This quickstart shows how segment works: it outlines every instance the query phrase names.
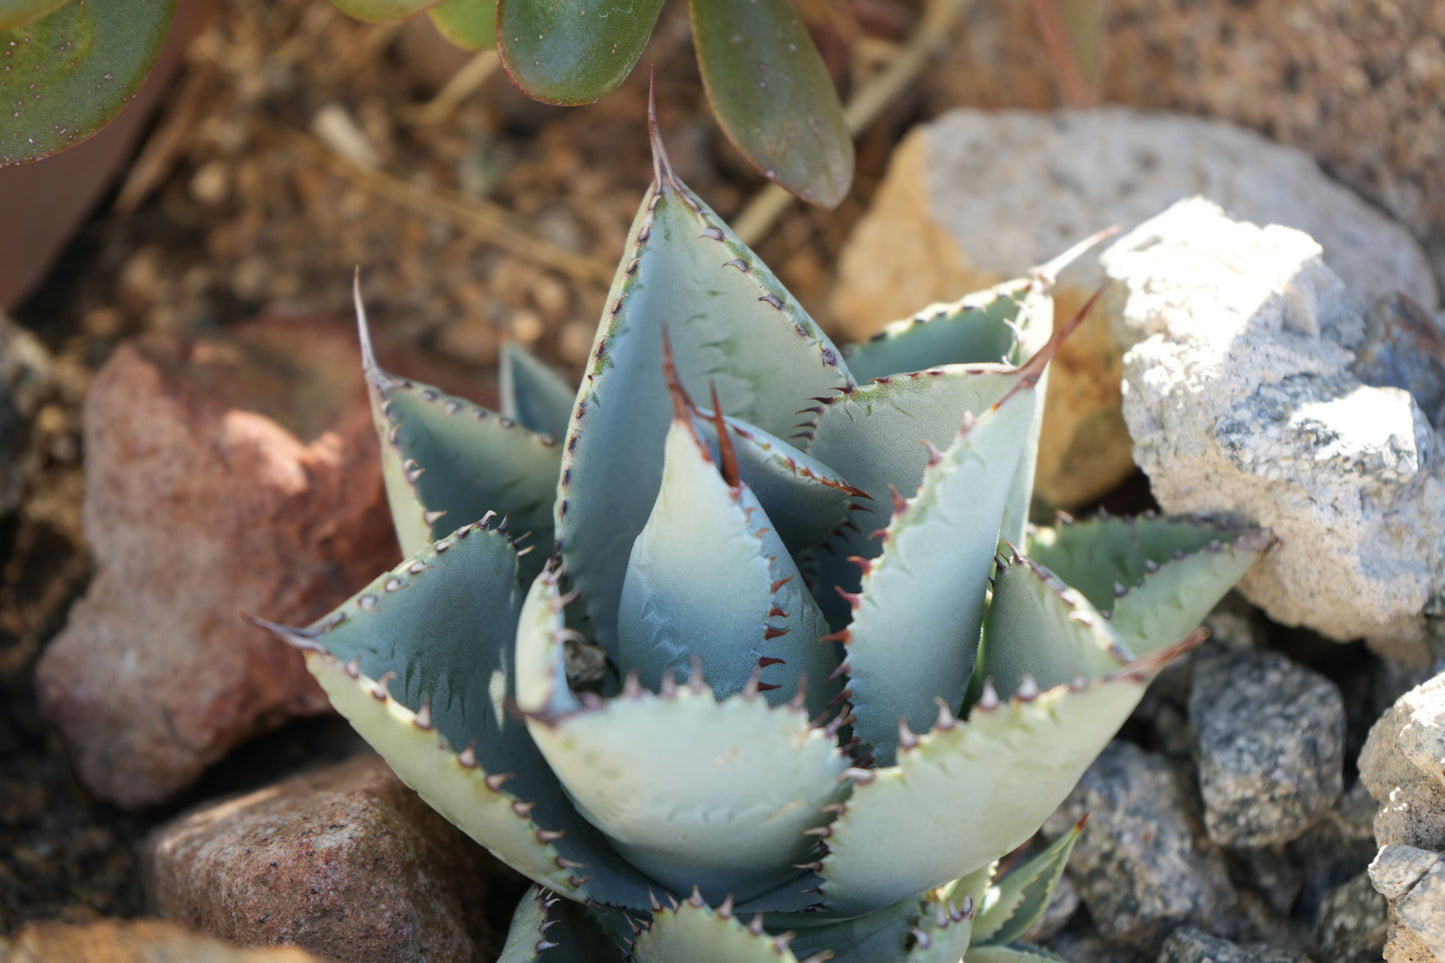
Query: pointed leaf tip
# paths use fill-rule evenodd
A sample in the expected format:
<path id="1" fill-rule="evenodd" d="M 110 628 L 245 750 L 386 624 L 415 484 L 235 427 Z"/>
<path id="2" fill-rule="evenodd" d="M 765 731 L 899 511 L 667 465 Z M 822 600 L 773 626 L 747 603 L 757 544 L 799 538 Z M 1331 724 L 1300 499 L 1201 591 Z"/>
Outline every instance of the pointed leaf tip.
<path id="1" fill-rule="evenodd" d="M 1052 287 L 1056 282 L 1059 274 L 1080 257 L 1099 244 L 1118 234 L 1121 229 L 1119 225 L 1111 225 L 1084 239 L 1050 260 L 1033 268 L 1030 272 L 1031 276 L 1047 287 Z"/>
<path id="2" fill-rule="evenodd" d="M 355 268 L 353 283 L 353 297 L 364 373 L 369 377 L 374 377 L 379 370 L 369 330 L 369 325 L 362 297 L 360 279 L 361 269 L 359 265 Z"/>

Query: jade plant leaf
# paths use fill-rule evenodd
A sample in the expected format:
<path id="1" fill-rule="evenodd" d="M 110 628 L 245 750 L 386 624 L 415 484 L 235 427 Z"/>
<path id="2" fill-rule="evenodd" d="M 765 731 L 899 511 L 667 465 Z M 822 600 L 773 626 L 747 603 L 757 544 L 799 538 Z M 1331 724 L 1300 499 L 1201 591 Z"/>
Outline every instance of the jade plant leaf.
<path id="1" fill-rule="evenodd" d="M 854 158 L 853 142 L 831 78 L 790 0 L 753 0 L 747 4 L 728 0 L 691 0 L 690 8 L 695 44 L 704 85 L 721 126 L 750 162 L 769 178 L 807 201 L 828 208 L 838 205 L 852 182 Z"/>
<path id="2" fill-rule="evenodd" d="M 0 0 L 0 31 L 20 26 L 49 14 L 71 0 Z"/>
<path id="3" fill-rule="evenodd" d="M 549 103 L 575 105 L 589 103 L 612 91 L 625 79 L 643 53 L 664 0 L 498 0 L 497 38 L 504 68 L 517 86 L 533 98 Z"/>
<path id="4" fill-rule="evenodd" d="M 83 141 L 112 120 L 133 97 L 157 60 L 172 18 L 175 0 L 131 0 L 124 2 L 68 2 L 44 16 L 0 31 L 0 97 L 7 123 L 0 124 L 0 166 L 35 160 Z M 8 20 L 13 23 L 42 8 L 24 3 L 18 8 L 10 8 Z"/>
<path id="5" fill-rule="evenodd" d="M 395 21 L 406 19 L 421 13 L 436 5 L 439 0 L 331 0 L 332 4 L 345 13 L 362 21 L 376 23 Z"/>
<path id="6" fill-rule="evenodd" d="M 453 44 L 464 49 L 477 50 L 494 47 L 496 42 L 496 0 L 443 0 L 428 10 L 428 15 L 441 34 Z"/>

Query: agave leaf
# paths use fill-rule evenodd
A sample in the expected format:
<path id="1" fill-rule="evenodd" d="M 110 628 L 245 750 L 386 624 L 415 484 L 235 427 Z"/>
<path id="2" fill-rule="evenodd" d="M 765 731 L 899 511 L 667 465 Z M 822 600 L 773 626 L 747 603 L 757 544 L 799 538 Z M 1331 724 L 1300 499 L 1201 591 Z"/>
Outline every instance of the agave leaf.
<path id="1" fill-rule="evenodd" d="M 673 410 L 664 376 L 662 340 L 665 329 L 676 349 L 678 373 L 687 392 L 704 398 L 715 384 L 722 411 L 774 435 L 788 434 L 807 398 L 848 382 L 848 374 L 832 344 L 770 272 L 672 172 L 653 129 L 657 176 L 632 228 L 623 262 L 610 293 L 564 447 L 563 484 L 557 507 L 557 532 L 569 572 L 580 590 L 600 643 L 615 655 L 617 610 L 625 570 L 616 561 L 626 557 L 651 512 L 661 478 L 661 452 Z"/>
<path id="2" fill-rule="evenodd" d="M 752 681 L 763 686 L 769 703 L 785 703 L 806 679 L 808 709 L 814 716 L 823 713 L 837 688 L 827 682 L 837 664 L 833 648 L 818 641 L 829 629 L 770 520 L 746 484 L 730 485 L 720 474 L 689 419 L 675 421 L 667 437 L 663 482 L 652 515 L 632 547 L 619 614 L 619 660 L 623 669 L 639 672 L 642 684 L 656 692 L 665 673 L 689 668 L 689 657 L 695 657 L 719 698 L 740 692 Z"/>
<path id="3" fill-rule="evenodd" d="M 464 49 L 476 51 L 496 46 L 496 0 L 443 0 L 427 12 L 440 33 L 451 43 Z"/>
<path id="4" fill-rule="evenodd" d="M 69 0 L 0 0 L 0 30 L 7 30 L 41 18 L 53 12 Z"/>
<path id="5" fill-rule="evenodd" d="M 760 925 L 746 925 L 735 917 L 729 902 L 714 908 L 708 906 L 699 894 L 675 907 L 655 909 L 651 926 L 637 935 L 630 960 L 634 963 L 676 963 L 685 959 L 689 963 L 797 963 L 798 957 L 788 949 L 787 940 L 776 938 L 763 931 Z"/>
<path id="6" fill-rule="evenodd" d="M 534 746 L 524 724 L 507 713 L 505 704 L 512 692 L 510 657 L 520 604 L 516 551 L 507 536 L 474 522 L 408 559 L 305 630 L 264 624 L 307 653 L 307 663 L 336 708 L 426 802 L 498 856 L 544 886 L 583 898 L 645 906 L 645 887 L 571 807 Z"/>
<path id="7" fill-rule="evenodd" d="M 1110 612 L 1114 631 L 1131 651 L 1142 654 L 1168 643 L 1192 630 L 1274 540 L 1263 530 L 1221 526 L 1195 520 L 1146 517 L 1132 519 L 1104 518 L 1033 532 L 1029 544 L 1030 555 L 1076 587 L 1101 611 Z"/>
<path id="8" fill-rule="evenodd" d="M 175 0 L 130 0 L 124 3 L 91 1 L 65 3 L 42 16 L 47 5 L 26 3 L 0 10 L 0 49 L 4 50 L 4 68 L 0 72 L 0 100 L 5 120 L 0 126 L 0 167 L 38 159 L 82 141 L 111 121 L 132 98 L 154 65 L 169 29 Z"/>
<path id="9" fill-rule="evenodd" d="M 802 919 L 790 947 L 797 956 L 804 957 L 827 951 L 834 954 L 833 959 L 857 963 L 957 963 L 968 945 L 976 907 L 980 905 L 989 880 L 989 868 L 917 896 L 912 896 L 870 914 L 819 926 L 805 924 Z"/>
<path id="10" fill-rule="evenodd" d="M 739 474 L 768 514 L 777 533 L 792 555 L 822 542 L 845 523 L 856 506 L 866 505 L 867 495 L 850 485 L 833 469 L 781 439 L 737 419 L 724 418 L 737 461 Z M 718 451 L 717 427 L 705 410 L 694 423 L 712 452 Z"/>
<path id="11" fill-rule="evenodd" d="M 1033 281 L 1021 278 L 949 303 L 930 305 L 910 317 L 893 322 L 866 341 L 841 348 L 854 377 L 861 382 L 942 365 L 1017 362 L 1016 349 L 1020 340 L 1020 325 L 1031 319 L 1019 316 Z"/>
<path id="12" fill-rule="evenodd" d="M 630 862 L 661 883 L 683 893 L 695 884 L 714 902 L 733 894 L 740 902 L 765 893 L 802 874 L 794 864 L 807 860 L 817 841 L 803 832 L 827 822 L 822 809 L 847 793 L 838 778 L 847 765 L 828 731 L 810 728 L 802 705 L 774 708 L 751 692 L 718 702 L 699 672 L 680 688 L 668 676 L 659 695 L 647 691 L 631 679 L 619 698 L 581 700 L 566 690 L 566 675 L 559 671 L 565 635 L 555 573 L 545 572 L 534 584 L 519 619 L 517 704 L 527 716 L 528 730 L 578 808 Z"/>
<path id="13" fill-rule="evenodd" d="M 984 586 L 992 568 L 1002 516 L 1026 428 L 1038 401 L 1031 390 L 1022 390 L 975 419 L 968 417 L 952 446 L 927 468 L 918 494 L 895 514 L 886 531 L 883 553 L 867 565 L 852 623 L 846 631 L 847 667 L 856 734 L 875 748 L 878 765 L 891 765 L 898 742 L 900 718 L 913 730 L 925 731 L 936 717 L 938 698 L 953 710 L 961 706 L 973 668 L 984 614 Z"/>
<path id="14" fill-rule="evenodd" d="M 833 81 L 789 0 L 753 0 L 745 5 L 728 0 L 690 0 L 694 41 L 705 88 L 721 127 L 754 166 L 770 179 L 809 202 L 830 208 L 836 206 L 846 194 L 852 180 L 854 155 L 852 139 Z"/>
<path id="15" fill-rule="evenodd" d="M 835 631 L 843 628 L 852 616 L 847 604 L 832 590 L 834 585 L 855 594 L 861 582 L 860 568 L 847 559 L 855 556 L 868 559 L 878 556 L 883 544 L 876 535 L 888 522 L 883 514 L 892 503 L 892 490 L 909 497 L 918 490 L 929 460 L 928 444 L 945 449 L 953 442 L 966 415 L 982 413 L 998 401 L 1018 381 L 1014 369 L 1000 365 L 949 366 L 876 381 L 820 401 L 814 422 L 804 429 L 809 455 L 833 468 L 870 499 L 871 512 L 861 512 L 836 532 L 824 549 L 806 551 L 800 559 L 822 609 Z"/>
<path id="16" fill-rule="evenodd" d="M 824 905 L 833 913 L 865 913 L 925 887 L 942 883 L 961 870 L 977 870 L 1026 841 L 1068 793 L 1136 705 L 1150 676 L 1187 647 L 1182 645 L 1134 662 L 1125 670 L 1082 687 L 1063 686 L 1000 703 L 995 697 L 979 701 L 963 724 L 942 713 L 939 726 L 901 750 L 897 766 L 855 774 L 857 783 L 842 815 L 831 825 L 826 859 L 821 870 Z"/>
<path id="17" fill-rule="evenodd" d="M 506 942 L 496 963 L 618 963 L 622 955 L 621 945 L 605 924 L 606 919 L 600 911 L 545 893 L 534 886 L 524 894 L 513 916 Z"/>
<path id="18" fill-rule="evenodd" d="M 1009 944 L 1021 938 L 1043 915 L 1049 906 L 1073 847 L 1083 828 L 1082 820 L 1027 863 L 1011 872 L 999 883 L 989 887 L 974 923 L 973 938 L 975 944 Z"/>
<path id="19" fill-rule="evenodd" d="M 560 439 L 564 437 L 577 392 L 554 371 L 517 343 L 509 341 L 502 346 L 500 368 L 500 383 L 502 414 L 516 421 L 530 431 Z"/>
<path id="20" fill-rule="evenodd" d="M 539 571 L 553 540 L 551 510 L 562 454 L 555 438 L 530 432 L 515 421 L 429 386 L 393 377 L 376 364 L 358 291 L 357 308 L 365 371 L 375 421 L 381 438 L 383 469 L 391 512 L 403 552 L 410 554 L 461 525 L 478 520 L 490 511 L 507 517 L 510 530 L 525 537 L 529 545 L 538 548 L 522 567 L 522 575 L 529 578 Z"/>
<path id="21" fill-rule="evenodd" d="M 664 0 L 498 0 L 497 38 L 503 66 L 515 84 L 533 98 L 549 103 L 574 105 L 592 102 L 616 88 L 629 74 L 646 47 Z"/>
<path id="22" fill-rule="evenodd" d="M 403 20 L 419 14 L 436 5 L 440 0 L 330 0 L 333 5 L 350 16 L 366 22 L 377 23 Z"/>
<path id="23" fill-rule="evenodd" d="M 1042 947 L 1026 943 L 1016 942 L 1008 945 L 986 945 L 971 947 L 964 956 L 963 963 L 1070 963 L 1062 957 Z"/>
<path id="24" fill-rule="evenodd" d="M 976 677 L 990 680 L 999 696 L 1010 697 L 1021 688 L 1027 675 L 1037 687 L 1050 688 L 1079 678 L 1090 680 L 1121 670 L 1134 656 L 1105 619 L 1084 596 L 1027 557 L 1018 556 L 1000 565 L 995 575 L 992 602 L 984 622 L 982 652 Z"/>

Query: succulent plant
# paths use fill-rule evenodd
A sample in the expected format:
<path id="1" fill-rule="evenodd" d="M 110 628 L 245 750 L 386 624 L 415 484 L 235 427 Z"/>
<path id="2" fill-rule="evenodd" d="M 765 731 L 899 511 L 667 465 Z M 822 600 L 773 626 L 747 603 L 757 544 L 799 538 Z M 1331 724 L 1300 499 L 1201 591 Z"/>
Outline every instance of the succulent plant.
<path id="1" fill-rule="evenodd" d="M 1015 943 L 1047 903 L 1075 832 L 999 882 L 995 862 L 1029 840 L 1130 713 L 1155 671 L 1199 639 L 1196 624 L 1267 544 L 1264 533 L 1184 520 L 1099 518 L 1050 530 L 1026 526 L 1047 361 L 1077 319 L 1050 336 L 1052 278 L 1072 253 L 1015 281 L 893 324 L 873 340 L 841 350 L 668 165 L 654 128 L 654 181 L 637 216 L 578 392 L 516 346 L 504 352 L 500 414 L 380 370 L 371 353 L 357 291 L 365 361 L 395 525 L 407 558 L 322 620 L 302 629 L 262 623 L 296 646 L 336 707 L 427 802 L 537 885 L 519 908 L 503 960 L 813 960 L 1003 962 L 1041 953 Z"/>
<path id="2" fill-rule="evenodd" d="M 692 32 L 702 79 L 721 128 L 751 163 L 768 178 L 810 202 L 831 208 L 841 201 L 853 180 L 853 142 L 834 86 L 821 57 L 789 0 L 689 0 Z M 657 22 L 665 0 L 330 0 L 336 7 L 359 19 L 375 22 L 403 19 L 426 12 L 445 37 L 461 47 L 475 50 L 495 46 L 508 76 L 526 95 L 547 103 L 575 105 L 593 102 L 618 87 L 638 62 Z"/>
<path id="3" fill-rule="evenodd" d="M 175 0 L 128 0 L 124 3 L 71 0 L 0 0 L 0 49 L 5 67 L 0 72 L 0 100 L 6 104 L 5 121 L 0 124 L 0 167 L 37 159 L 84 140 L 114 118 L 135 94 L 156 61 L 170 25 Z"/>

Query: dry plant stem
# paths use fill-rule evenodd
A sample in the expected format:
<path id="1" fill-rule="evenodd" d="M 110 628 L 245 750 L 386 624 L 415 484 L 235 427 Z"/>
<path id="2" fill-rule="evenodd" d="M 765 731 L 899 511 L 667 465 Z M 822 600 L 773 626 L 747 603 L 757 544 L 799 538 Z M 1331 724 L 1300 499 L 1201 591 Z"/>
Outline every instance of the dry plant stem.
<path id="1" fill-rule="evenodd" d="M 1085 78 L 1057 0 L 1028 0 L 1042 46 L 1052 67 L 1060 99 L 1068 108 L 1083 109 L 1096 105 L 1097 99 Z"/>
<path id="2" fill-rule="evenodd" d="M 972 5 L 973 0 L 929 0 L 917 28 L 885 69 L 858 89 L 845 106 L 845 117 L 849 130 L 855 137 L 870 125 L 893 100 L 912 82 L 947 41 L 955 24 Z M 746 245 L 758 244 L 776 221 L 796 198 L 776 185 L 769 185 L 751 200 L 735 221 L 734 230 Z"/>
<path id="3" fill-rule="evenodd" d="M 201 113 L 206 97 L 212 90 L 211 73 L 189 68 L 182 84 L 163 113 L 155 130 L 147 139 L 129 171 L 112 207 L 114 214 L 131 214 L 164 181 L 185 149 L 187 138 Z"/>
<path id="4" fill-rule="evenodd" d="M 480 51 L 452 76 L 431 101 L 408 108 L 401 112 L 401 119 L 410 124 L 419 126 L 434 125 L 446 121 L 463 101 L 474 92 L 494 73 L 500 62 L 498 53 L 493 46 Z"/>
<path id="5" fill-rule="evenodd" d="M 318 163 L 363 189 L 416 213 L 441 218 L 485 242 L 579 281 L 606 287 L 614 273 L 611 265 L 599 259 L 565 250 L 533 234 L 519 218 L 501 206 L 446 190 L 419 188 L 387 173 L 365 167 L 332 151 L 311 137 L 289 128 L 279 128 L 283 142 L 293 151 Z"/>

